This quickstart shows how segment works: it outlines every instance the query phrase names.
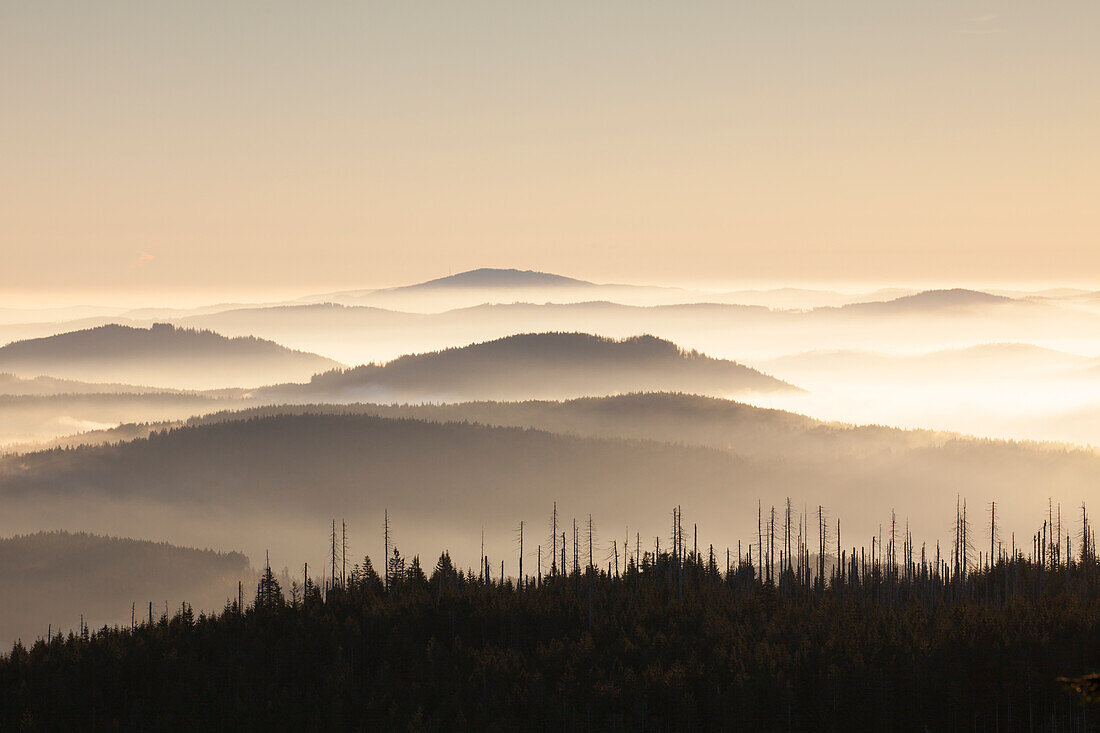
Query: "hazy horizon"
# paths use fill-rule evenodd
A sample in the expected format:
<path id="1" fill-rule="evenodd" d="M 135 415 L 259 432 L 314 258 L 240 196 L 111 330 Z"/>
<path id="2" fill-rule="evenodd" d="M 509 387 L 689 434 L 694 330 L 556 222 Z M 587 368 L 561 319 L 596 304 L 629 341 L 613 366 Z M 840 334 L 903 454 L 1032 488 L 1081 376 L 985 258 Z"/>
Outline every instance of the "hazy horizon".
<path id="1" fill-rule="evenodd" d="M 706 294 L 721 294 L 744 291 L 818 290 L 853 296 L 870 296 L 879 291 L 899 290 L 916 291 L 963 289 L 985 292 L 1009 292 L 1036 293 L 1048 290 L 1065 289 L 1100 292 L 1100 275 L 1093 278 L 1079 276 L 1053 280 L 1017 278 L 998 279 L 962 278 L 946 275 L 942 278 L 845 280 L 831 279 L 716 278 L 713 273 L 695 278 L 640 277 L 630 278 L 601 273 L 570 270 L 542 270 L 521 262 L 496 265 L 473 263 L 470 267 L 443 271 L 426 268 L 406 279 L 377 280 L 368 278 L 305 282 L 268 289 L 227 285 L 215 289 L 187 284 L 166 288 L 53 289 L 9 287 L 0 292 L 0 308 L 35 310 L 82 307 L 131 309 L 146 308 L 190 308 L 223 304 L 259 305 L 292 301 L 309 296 L 359 290 L 378 290 L 416 284 L 479 269 L 526 270 L 548 273 L 604 285 L 626 285 L 674 288 Z"/>
<path id="2" fill-rule="evenodd" d="M 1096 282 L 1100 264 L 1100 223 L 1093 211 L 1100 196 L 1100 104 L 1090 88 L 1100 69 L 1094 43 L 1100 8 L 1083 0 L 1046 7 L 1024 2 L 886 6 L 869 0 L 748 6 L 708 1 L 646 6 L 565 2 L 543 7 L 485 0 L 454 6 L 336 2 L 310 12 L 287 0 L 262 5 L 99 3 L 87 5 L 47 0 L 6 7 L 0 29 L 1 153 L 9 173 L 0 182 L 0 291 L 161 293 L 198 288 L 224 293 L 383 286 L 499 263 L 602 280 L 798 284 L 833 281 L 888 283 Z"/>

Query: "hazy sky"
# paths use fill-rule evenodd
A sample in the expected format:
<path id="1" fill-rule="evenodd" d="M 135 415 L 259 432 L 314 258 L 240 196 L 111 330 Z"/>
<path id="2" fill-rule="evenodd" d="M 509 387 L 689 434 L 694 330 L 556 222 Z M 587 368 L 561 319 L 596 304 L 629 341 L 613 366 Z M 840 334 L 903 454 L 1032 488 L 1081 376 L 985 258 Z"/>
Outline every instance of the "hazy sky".
<path id="1" fill-rule="evenodd" d="M 0 294 L 67 291 L 170 293 L 195 289 L 244 293 L 402 283 L 479 266 L 520 266 L 603 280 L 775 282 L 851 281 L 1100 282 L 1100 2 L 1073 2 L 614 2 L 381 2 L 0 0 Z"/>

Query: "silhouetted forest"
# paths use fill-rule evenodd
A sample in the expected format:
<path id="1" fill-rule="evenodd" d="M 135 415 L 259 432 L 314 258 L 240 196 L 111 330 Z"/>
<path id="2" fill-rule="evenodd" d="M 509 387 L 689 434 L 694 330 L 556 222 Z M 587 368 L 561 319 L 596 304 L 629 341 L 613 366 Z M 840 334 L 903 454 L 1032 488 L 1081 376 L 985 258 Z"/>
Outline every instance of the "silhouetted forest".
<path id="1" fill-rule="evenodd" d="M 1091 671 L 1100 659 L 1100 569 L 1086 512 L 1076 553 L 1052 518 L 1025 548 L 996 545 L 985 557 L 976 556 L 964 505 L 956 512 L 955 541 L 934 555 L 897 524 L 875 547 L 845 548 L 821 513 L 794 518 L 789 506 L 762 516 L 758 541 L 731 556 L 699 544 L 676 510 L 669 543 L 643 548 L 640 538 L 625 538 L 605 563 L 595 555 L 587 533 L 561 526 L 561 541 L 538 571 L 507 578 L 488 557 L 477 571 L 457 569 L 445 551 L 431 569 L 393 547 L 379 576 L 369 558 L 349 567 L 333 523 L 331 569 L 324 583 L 308 579 L 285 589 L 267 567 L 247 605 L 231 601 L 219 615 L 197 615 L 185 604 L 173 617 L 151 612 L 132 628 L 103 628 L 17 646 L 0 663 L 0 729 L 83 727 L 132 729 L 637 730 L 1096 730 L 1100 711 L 1082 707 L 1056 678 Z M 830 539 L 838 544 L 840 562 L 826 563 Z"/>

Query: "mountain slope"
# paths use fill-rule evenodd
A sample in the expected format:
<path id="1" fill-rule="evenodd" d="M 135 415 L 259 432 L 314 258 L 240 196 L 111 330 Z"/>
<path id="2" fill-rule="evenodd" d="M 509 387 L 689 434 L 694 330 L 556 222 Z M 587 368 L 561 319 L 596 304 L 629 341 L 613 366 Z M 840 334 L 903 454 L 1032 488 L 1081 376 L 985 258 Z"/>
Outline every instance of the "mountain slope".
<path id="1" fill-rule="evenodd" d="M 282 404 L 223 410 L 182 420 L 124 426 L 59 440 L 53 445 L 70 447 L 128 440 L 171 428 L 204 426 L 225 422 L 290 415 L 352 415 L 445 422 L 467 422 L 498 427 L 527 428 L 582 437 L 648 440 L 720 449 L 751 458 L 782 458 L 793 452 L 800 454 L 864 457 L 890 451 L 939 446 L 963 436 L 939 432 L 828 423 L 788 411 L 759 407 L 735 401 L 688 394 L 660 393 L 636 393 L 612 396 L 583 398 L 561 401 L 530 401 L 512 402 L 484 401 L 444 404 Z"/>
<path id="2" fill-rule="evenodd" d="M 725 449 L 653 441 L 581 437 L 528 429 L 343 414 L 278 415 L 177 429 L 124 444 L 25 454 L 0 459 L 0 532 L 22 526 L 82 526 L 90 530 L 120 534 L 140 532 L 175 542 L 244 548 L 252 557 L 270 548 L 274 563 L 323 562 L 331 518 L 346 519 L 356 556 L 367 551 L 377 561 L 383 512 L 388 509 L 395 543 L 407 553 L 448 546 L 460 564 L 475 566 L 482 527 L 490 555 L 513 557 L 513 531 L 520 520 L 542 524 L 556 500 L 562 518 L 592 514 L 595 522 L 625 523 L 648 538 L 666 535 L 668 509 L 678 504 L 717 540 L 734 543 L 755 535 L 757 500 L 780 507 L 789 496 L 796 508 L 826 506 L 830 517 L 843 519 L 846 536 L 866 537 L 888 519 L 900 496 L 921 496 L 903 507 L 914 534 L 932 541 L 941 538 L 960 492 L 977 514 L 993 500 L 1002 537 L 1012 532 L 1025 537 L 1041 525 L 1048 496 L 1070 507 L 1100 499 L 1094 476 L 1100 472 L 1100 455 L 1094 452 L 913 433 L 858 427 L 830 446 L 828 425 L 772 426 L 789 437 L 753 454 L 751 420 L 790 420 L 783 415 L 748 412 Z M 619 426 L 650 420 L 670 438 L 678 431 L 661 416 L 685 409 L 672 403 L 651 408 L 618 399 L 602 404 L 603 420 L 620 409 Z M 708 417 L 688 439 L 701 441 L 718 421 Z M 622 524 L 606 533 L 604 543 L 622 533 Z M 866 447 L 853 457 L 853 444 Z"/>
<path id="3" fill-rule="evenodd" d="M 255 338 L 227 338 L 211 331 L 188 330 L 158 323 L 147 329 L 113 324 L 49 337 L 11 343 L 0 349 L 0 370 L 23 376 L 47 375 L 58 378 L 91 381 L 125 382 L 154 386 L 192 388 L 209 388 L 227 386 L 247 386 L 291 379 L 302 379 L 321 371 L 340 366 L 337 362 L 315 354 L 293 351 L 273 342 Z"/>
<path id="4" fill-rule="evenodd" d="M 618 339 L 645 333 L 718 357 L 743 361 L 769 359 L 799 351 L 851 349 L 907 352 L 930 351 L 995 342 L 1031 342 L 1089 354 L 1100 330 L 1100 314 L 1056 302 L 1012 301 L 960 307 L 901 308 L 886 301 L 842 308 L 826 307 L 801 312 L 770 310 L 766 307 L 699 302 L 674 305 L 625 305 L 621 296 L 586 289 L 580 302 L 540 303 L 534 296 L 509 300 L 495 296 L 487 306 L 480 290 L 467 290 L 466 307 L 438 312 L 408 312 L 424 303 L 376 302 L 355 306 L 319 303 L 279 307 L 239 309 L 171 319 L 176 326 L 214 330 L 228 336 L 257 336 L 297 349 L 323 354 L 346 364 L 390 361 L 400 356 L 497 339 L 511 335 L 544 331 L 581 332 Z M 31 326 L 0 327 L 0 338 L 29 338 L 76 328 L 69 324 L 35 324 Z"/>
<path id="5" fill-rule="evenodd" d="M 490 303 L 521 302 L 574 302 L 586 300 L 611 299 L 634 303 L 681 302 L 690 292 L 675 288 L 640 285 L 602 284 L 551 273 L 520 269 L 480 268 L 414 284 L 380 289 L 347 291 L 310 296 L 301 300 L 309 303 L 332 302 L 348 305 L 370 305 L 426 313 Z"/>
<path id="6" fill-rule="evenodd" d="M 4 599 L 0 601 L 0 643 L 8 644 L 21 637 L 26 643 L 47 635 L 77 631 L 81 616 L 93 629 L 106 624 L 130 625 L 132 610 L 138 621 L 148 616 L 148 603 L 152 601 L 155 617 L 159 618 L 167 601 L 170 613 L 179 609 L 180 601 L 188 601 L 197 611 L 221 609 L 227 598 L 236 597 L 238 579 L 251 587 L 254 574 L 247 558 L 239 553 L 220 553 L 140 540 L 66 532 L 40 532 L 0 539 L 0 587 L 4 587 Z"/>
<path id="7" fill-rule="evenodd" d="M 377 293 L 411 292 L 418 290 L 429 290 L 459 288 L 524 288 L 569 287 L 573 288 L 595 286 L 595 283 L 550 273 L 528 270 L 491 268 L 480 268 L 415 284 L 373 291 Z"/>
<path id="8" fill-rule="evenodd" d="M 520 335 L 438 352 L 405 356 L 383 365 L 369 365 L 317 375 L 306 385 L 288 385 L 255 391 L 254 396 L 267 401 L 285 399 L 292 401 L 327 399 L 338 401 L 447 401 L 477 399 L 550 399 L 644 391 L 680 391 L 723 395 L 751 391 L 787 391 L 795 388 L 742 365 L 680 350 L 675 344 L 648 335 L 618 341 L 579 333 L 539 333 Z"/>
<path id="9" fill-rule="evenodd" d="M 7 395 L 35 396 L 56 395 L 141 393 L 145 394 L 177 392 L 178 391 L 164 388 L 141 387 L 118 383 L 96 383 L 42 376 L 30 378 L 21 378 L 9 373 L 0 373 L 0 396 Z"/>
<path id="10" fill-rule="evenodd" d="M 978 291 L 960 288 L 923 291 L 915 294 L 899 297 L 891 300 L 849 304 L 842 307 L 845 311 L 871 311 L 896 313 L 938 311 L 936 310 L 975 308 L 991 305 L 1013 303 L 1014 299 L 1004 296 Z"/>

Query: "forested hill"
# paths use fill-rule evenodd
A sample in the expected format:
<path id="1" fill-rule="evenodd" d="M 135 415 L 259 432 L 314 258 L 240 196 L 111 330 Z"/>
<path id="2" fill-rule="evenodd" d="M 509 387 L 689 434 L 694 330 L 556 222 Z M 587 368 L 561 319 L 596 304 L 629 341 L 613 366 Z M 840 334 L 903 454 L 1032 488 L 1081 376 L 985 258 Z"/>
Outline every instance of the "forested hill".
<path id="1" fill-rule="evenodd" d="M 646 439 L 723 448 L 730 447 L 736 435 L 738 453 L 751 454 L 767 452 L 775 447 L 774 438 L 794 439 L 811 431 L 823 434 L 848 430 L 849 426 L 825 424 L 805 416 L 724 399 L 676 393 L 635 393 L 560 401 L 532 400 L 517 402 L 486 401 L 436 404 L 315 403 L 281 404 L 236 409 L 225 409 L 179 420 L 131 424 L 60 438 L 41 448 L 64 447 L 116 442 L 143 436 L 166 429 L 293 414 L 371 415 L 394 418 L 409 418 L 441 422 L 474 422 L 486 425 L 529 428 L 584 436 Z M 902 433 L 882 427 L 884 433 Z"/>
<path id="2" fill-rule="evenodd" d="M 0 395 L 9 395 L 32 396 L 90 394 L 178 393 L 180 390 L 146 387 L 113 383 L 92 383 L 42 376 L 30 378 L 21 378 L 9 373 L 0 373 Z"/>
<path id="3" fill-rule="evenodd" d="M 648 335 L 616 340 L 579 333 L 530 333 L 436 352 L 404 356 L 382 365 L 368 365 L 316 375 L 308 385 L 289 385 L 255 392 L 262 399 L 364 401 L 447 401 L 473 399 L 561 398 L 645 391 L 676 391 L 723 395 L 753 391 L 764 392 L 794 390 L 792 386 L 740 364 L 682 350 L 671 342 Z"/>
<path id="4" fill-rule="evenodd" d="M 1034 460 L 1067 463 L 1093 455 L 1088 449 L 1058 444 L 1025 443 L 977 438 L 948 432 L 826 422 L 788 411 L 760 407 L 732 400 L 680 393 L 633 393 L 559 401 L 535 400 L 515 402 L 487 401 L 435 404 L 313 403 L 269 405 L 239 409 L 226 409 L 180 420 L 133 424 L 57 439 L 50 447 L 71 447 L 124 441 L 164 430 L 287 415 L 357 415 L 445 422 L 469 422 L 492 426 L 528 428 L 583 437 L 636 439 L 715 448 L 745 457 L 774 459 L 839 458 L 843 457 L 879 459 L 920 450 L 953 447 L 956 451 L 975 454 L 985 450 L 1002 451 Z"/>
<path id="5" fill-rule="evenodd" d="M 228 598 L 236 596 L 238 579 L 250 584 L 255 576 L 246 557 L 239 553 L 225 553 L 174 546 L 166 543 L 66 532 L 40 532 L 0 539 L 0 587 L 10 600 L 0 618 L 0 643 L 7 644 L 20 637 L 29 642 L 38 637 L 78 630 L 81 618 L 94 628 L 107 624 L 130 624 L 133 603 L 140 618 L 148 615 L 148 603 L 153 602 L 158 618 L 167 602 L 173 612 L 183 600 L 199 608 L 220 609 Z"/>
<path id="6" fill-rule="evenodd" d="M 969 289 L 955 288 L 923 291 L 915 294 L 907 295 L 891 300 L 856 303 L 840 306 L 844 310 L 849 312 L 882 313 L 914 313 L 954 309 L 979 308 L 989 306 L 1012 304 L 1015 302 L 1012 298 Z"/>
<path id="7" fill-rule="evenodd" d="M 274 342 L 251 337 L 228 338 L 213 332 L 177 328 L 166 324 L 157 324 L 147 329 L 112 324 L 48 337 L 14 342 L 0 348 L 0 370 L 25 377 L 44 375 L 58 378 L 96 382 L 120 382 L 158 387 L 201 389 L 231 386 L 244 386 L 307 378 L 316 373 L 339 366 L 337 362 L 318 355 L 288 349 Z"/>
<path id="8" fill-rule="evenodd" d="M 511 533 L 521 520 L 543 523 L 556 500 L 565 517 L 619 518 L 650 536 L 665 531 L 669 504 L 684 504 L 718 542 L 734 543 L 755 531 L 757 504 L 781 506 L 789 496 L 797 507 L 814 506 L 828 495 L 830 516 L 842 518 L 852 536 L 867 537 L 888 521 L 901 496 L 922 496 L 900 520 L 910 522 L 914 533 L 933 541 L 944 536 L 943 518 L 961 493 L 978 513 L 995 500 L 1003 539 L 1027 537 L 1045 521 L 1048 496 L 1068 507 L 1097 501 L 1095 479 L 1100 473 L 1100 457 L 1096 453 L 970 439 L 906 445 L 893 441 L 854 461 L 850 452 L 794 440 L 767 453 L 743 456 L 737 451 L 660 442 L 570 436 L 536 430 L 340 414 L 301 414 L 258 418 L 176 429 L 122 444 L 24 454 L 0 459 L 0 496 L 7 520 L 32 526 L 67 517 L 91 528 L 130 522 L 170 539 L 193 536 L 206 545 L 243 547 L 252 556 L 277 543 L 292 557 L 319 558 L 318 539 L 331 517 L 345 517 L 356 532 L 375 533 L 385 509 L 400 519 L 402 543 L 409 551 L 438 544 L 441 536 L 464 563 L 476 554 L 480 527 L 495 528 L 492 553 L 511 551 Z"/>

